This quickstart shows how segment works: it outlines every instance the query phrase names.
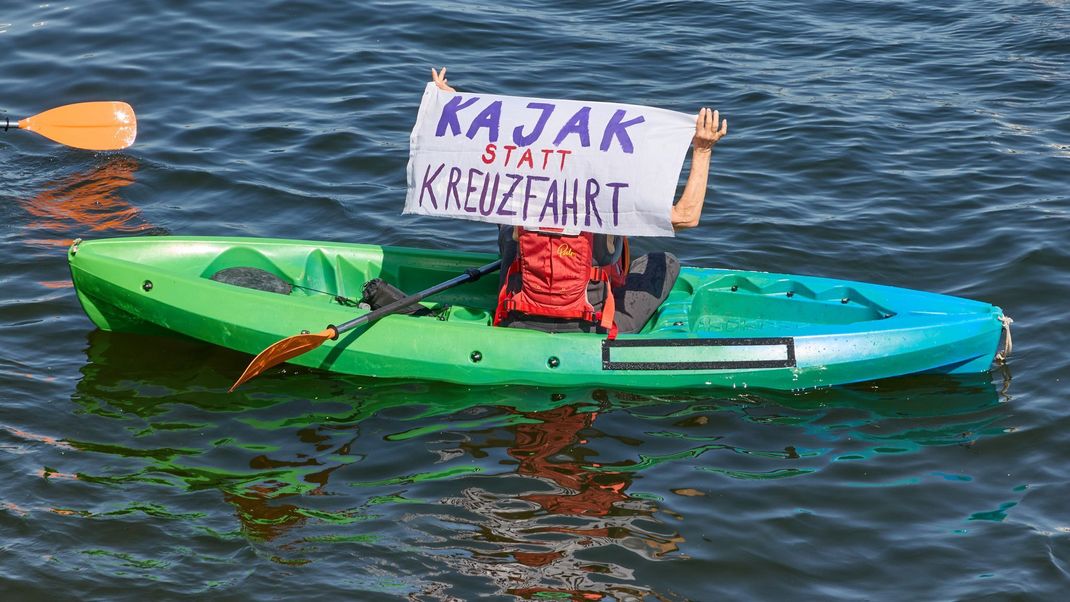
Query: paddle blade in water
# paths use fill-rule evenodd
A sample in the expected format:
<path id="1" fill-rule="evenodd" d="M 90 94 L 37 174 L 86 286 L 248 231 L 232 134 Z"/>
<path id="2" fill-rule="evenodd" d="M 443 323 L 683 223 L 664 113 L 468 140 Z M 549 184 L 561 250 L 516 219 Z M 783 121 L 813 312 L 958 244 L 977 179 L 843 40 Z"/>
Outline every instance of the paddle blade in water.
<path id="1" fill-rule="evenodd" d="M 227 392 L 232 392 L 242 384 L 254 378 L 269 368 L 312 350 L 320 346 L 327 340 L 336 337 L 337 333 L 332 326 L 318 333 L 295 335 L 279 341 L 266 348 L 252 360 L 244 372 Z"/>
<path id="2" fill-rule="evenodd" d="M 132 107 L 125 102 L 113 101 L 103 101 L 71 104 L 55 108 L 22 120 L 18 124 L 19 128 L 35 132 L 56 142 L 76 148 L 91 150 L 118 150 L 128 147 L 134 142 L 137 132 L 136 118 Z"/>

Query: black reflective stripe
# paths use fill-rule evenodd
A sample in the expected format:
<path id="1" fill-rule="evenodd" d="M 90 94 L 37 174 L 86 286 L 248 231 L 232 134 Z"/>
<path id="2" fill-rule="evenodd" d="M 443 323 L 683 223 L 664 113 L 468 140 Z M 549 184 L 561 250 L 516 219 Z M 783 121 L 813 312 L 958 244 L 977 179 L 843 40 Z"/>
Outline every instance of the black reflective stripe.
<path id="1" fill-rule="evenodd" d="M 627 339 L 603 340 L 602 345 L 602 370 L 717 370 L 740 369 L 779 368 L 796 367 L 794 340 L 792 337 L 772 337 L 770 338 L 714 338 L 692 339 Z M 786 352 L 786 360 L 743 360 L 692 362 L 613 362 L 611 356 L 611 349 L 627 347 L 692 347 L 696 346 L 709 347 L 767 346 L 784 345 Z"/>

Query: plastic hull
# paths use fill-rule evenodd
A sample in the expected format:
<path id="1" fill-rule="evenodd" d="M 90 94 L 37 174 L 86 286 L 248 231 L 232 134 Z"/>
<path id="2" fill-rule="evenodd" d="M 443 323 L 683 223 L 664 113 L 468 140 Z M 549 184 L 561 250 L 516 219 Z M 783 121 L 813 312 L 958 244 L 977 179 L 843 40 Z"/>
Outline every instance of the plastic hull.
<path id="1" fill-rule="evenodd" d="M 705 386 L 798 389 L 836 385 L 917 373 L 964 373 L 988 371 L 1002 334 L 1001 309 L 988 304 L 944 295 L 848 281 L 757 272 L 684 267 L 671 295 L 639 335 L 622 335 L 612 342 L 598 334 L 554 334 L 489 326 L 498 281 L 496 275 L 446 291 L 424 305 L 444 310 L 439 317 L 389 316 L 293 360 L 297 364 L 349 374 L 408 379 L 429 379 L 471 384 L 521 383 L 554 386 L 599 386 L 662 389 Z M 287 336 L 344 322 L 365 311 L 337 303 L 335 295 L 358 299 L 363 283 L 378 276 L 412 293 L 494 260 L 493 256 L 367 245 L 263 239 L 188 237 L 140 237 L 75 243 L 68 253 L 73 282 L 86 314 L 102 330 L 152 334 L 175 333 L 252 354 Z M 247 289 L 209 280 L 218 270 L 239 266 L 261 268 L 301 287 L 286 295 Z"/>

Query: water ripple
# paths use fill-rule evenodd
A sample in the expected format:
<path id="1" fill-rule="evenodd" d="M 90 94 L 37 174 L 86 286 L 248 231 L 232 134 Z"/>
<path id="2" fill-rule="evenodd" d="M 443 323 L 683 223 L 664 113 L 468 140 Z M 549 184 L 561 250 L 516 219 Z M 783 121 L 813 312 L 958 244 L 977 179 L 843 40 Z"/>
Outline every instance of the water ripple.
<path id="1" fill-rule="evenodd" d="M 12 599 L 221 597 L 227 599 L 658 599 L 1058 598 L 1069 583 L 1064 383 L 1070 340 L 1062 315 L 1070 291 L 1066 178 L 1070 130 L 1067 66 L 1070 10 L 1065 2 L 872 3 L 854 0 L 748 4 L 660 1 L 464 3 L 271 1 L 250 12 L 228 3 L 96 0 L 78 5 L 29 4 L 2 11 L 0 44 L 5 56 L 3 117 L 20 118 L 64 103 L 115 98 L 132 102 L 139 116 L 139 143 L 124 153 L 79 153 L 25 132 L 0 133 L 3 353 L 0 357 L 0 466 L 11 481 L 0 498 L 0 591 Z M 75 238 L 174 233 L 342 240 L 493 252 L 494 232 L 485 225 L 400 216 L 409 130 L 431 65 L 449 65 L 451 83 L 466 91 L 636 102 L 688 112 L 714 105 L 729 118 L 731 133 L 714 154 L 711 192 L 702 225 L 673 239 L 635 240 L 637 250 L 667 249 L 689 263 L 874 281 L 984 299 L 1014 316 L 1016 351 L 1006 372 L 976 379 L 917 377 L 797 395 L 705 390 L 654 395 L 626 391 L 481 388 L 344 378 L 292 367 L 235 396 L 224 393 L 248 357 L 192 342 L 94 333 L 71 291 L 64 247 Z"/>

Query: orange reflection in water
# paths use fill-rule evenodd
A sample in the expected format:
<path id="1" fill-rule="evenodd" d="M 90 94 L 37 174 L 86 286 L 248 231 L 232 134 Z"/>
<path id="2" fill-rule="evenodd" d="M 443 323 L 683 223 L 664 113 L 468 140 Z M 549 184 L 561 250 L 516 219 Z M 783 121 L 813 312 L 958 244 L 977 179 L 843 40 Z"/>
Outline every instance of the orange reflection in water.
<path id="1" fill-rule="evenodd" d="M 268 478 L 224 493 L 223 499 L 234 506 L 243 533 L 253 539 L 261 541 L 276 540 L 305 523 L 313 515 L 324 521 L 333 513 L 324 511 L 312 512 L 307 506 L 300 503 L 303 497 L 326 495 L 331 474 L 348 463 L 332 463 L 330 458 L 348 457 L 355 439 L 348 428 L 303 428 L 296 434 L 302 443 L 313 444 L 316 454 L 299 453 L 297 459 L 290 460 L 275 458 L 262 454 L 250 459 L 249 467 L 258 473 L 265 475 L 277 474 L 281 479 Z M 332 514 L 337 518 L 344 519 L 357 515 L 355 511 L 343 510 Z M 296 543 L 282 545 L 279 550 L 288 550 L 301 547 Z M 284 563 L 294 562 L 278 556 L 272 559 Z M 335 435 L 344 439 L 340 442 L 334 440 Z M 319 469 L 307 473 L 304 469 Z M 292 498 L 296 503 L 285 503 Z M 296 481 L 301 485 L 294 487 Z"/>
<path id="2" fill-rule="evenodd" d="M 630 482 L 628 473 L 592 472 L 579 461 L 564 461 L 552 459 L 577 443 L 584 443 L 579 432 L 592 425 L 598 412 L 579 412 L 575 406 L 568 405 L 545 411 L 522 414 L 539 422 L 519 425 L 516 430 L 516 443 L 507 452 L 521 463 L 517 472 L 523 475 L 549 479 L 574 494 L 529 494 L 521 497 L 537 504 L 550 513 L 572 515 L 605 516 L 612 510 L 614 503 L 629 499 L 624 492 Z"/>
<path id="3" fill-rule="evenodd" d="M 279 500 L 289 498 L 300 499 L 300 495 L 290 492 L 279 492 L 286 487 L 284 483 L 265 481 L 245 488 L 241 493 L 224 492 L 223 499 L 234 506 L 244 534 L 255 539 L 265 541 L 274 540 L 306 522 L 310 516 L 305 507 L 298 504 L 283 503 Z M 332 466 L 318 472 L 304 475 L 303 480 L 316 485 L 315 489 L 303 492 L 303 495 L 322 495 L 330 476 L 339 466 Z M 317 466 L 322 464 L 313 458 L 309 462 L 299 463 L 271 462 L 271 467 Z M 251 464 L 255 469 L 258 463 L 254 460 Z"/>
<path id="4" fill-rule="evenodd" d="M 579 553 L 594 548 L 623 547 L 654 561 L 678 550 L 684 539 L 679 533 L 659 534 L 646 529 L 635 521 L 651 517 L 657 508 L 626 493 L 634 477 L 630 471 L 591 470 L 599 465 L 584 459 L 595 450 L 588 449 L 589 437 L 603 437 L 593 426 L 600 412 L 591 412 L 588 404 L 569 404 L 546 410 L 525 412 L 506 409 L 528 420 L 511 428 L 515 437 L 505 451 L 518 462 L 516 473 L 554 485 L 552 492 L 523 493 L 514 497 L 536 506 L 534 511 L 519 510 L 508 501 L 510 497 L 475 488 L 449 501 L 467 508 L 480 517 L 480 547 L 474 548 L 470 557 L 456 561 L 463 573 L 489 578 L 500 587 L 500 593 L 524 599 L 547 597 L 577 601 L 613 599 L 642 599 L 655 594 L 639 584 L 627 583 L 634 580 L 629 569 L 607 560 L 590 560 Z M 496 549 L 487 550 L 485 545 L 493 541 Z M 470 445 L 475 454 L 480 445 Z"/>
<path id="5" fill-rule="evenodd" d="M 5 430 L 15 437 L 23 440 L 43 443 L 66 451 L 75 449 L 72 445 L 65 440 L 59 439 L 49 436 L 41 435 L 10 426 L 0 425 L 0 428 Z"/>
<path id="6" fill-rule="evenodd" d="M 74 237 L 92 233 L 136 233 L 153 227 L 143 219 L 140 211 L 122 199 L 118 190 L 135 182 L 134 174 L 140 166 L 132 156 L 113 157 L 94 169 L 75 173 L 57 182 L 47 184 L 44 189 L 33 197 L 23 201 L 23 206 L 34 219 L 27 226 L 30 243 L 52 247 L 69 245 Z"/>

